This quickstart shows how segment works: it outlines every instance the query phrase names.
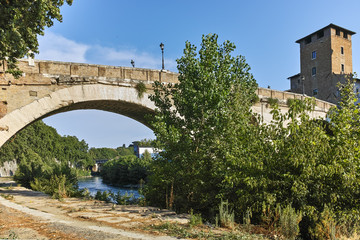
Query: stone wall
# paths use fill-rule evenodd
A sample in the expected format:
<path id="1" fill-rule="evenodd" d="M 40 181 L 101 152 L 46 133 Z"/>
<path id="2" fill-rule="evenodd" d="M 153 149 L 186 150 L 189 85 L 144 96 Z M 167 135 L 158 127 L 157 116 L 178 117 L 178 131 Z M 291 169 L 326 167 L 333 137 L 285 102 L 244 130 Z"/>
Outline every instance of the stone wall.
<path id="1" fill-rule="evenodd" d="M 2 166 L 0 166 L 0 177 L 6 177 L 13 176 L 15 173 L 18 167 L 17 163 L 14 159 L 13 161 L 10 161 L 4 162 Z"/>

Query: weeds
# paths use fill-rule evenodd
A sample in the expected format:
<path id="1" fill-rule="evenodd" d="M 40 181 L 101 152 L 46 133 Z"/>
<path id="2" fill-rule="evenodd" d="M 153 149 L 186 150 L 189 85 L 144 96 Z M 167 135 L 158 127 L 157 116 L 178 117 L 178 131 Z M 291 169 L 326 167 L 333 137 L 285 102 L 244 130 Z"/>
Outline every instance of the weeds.
<path id="1" fill-rule="evenodd" d="M 216 219 L 217 224 L 215 225 L 219 226 L 218 225 L 222 227 L 233 228 L 234 226 L 234 212 L 229 209 L 229 205 L 228 201 L 221 201 L 220 205 L 219 206 L 219 215 L 216 217 L 217 221 Z"/>
<path id="2" fill-rule="evenodd" d="M 202 219 L 201 214 L 194 214 L 192 209 L 191 208 L 190 214 L 190 218 L 189 223 L 190 227 L 192 227 L 202 225 Z"/>
<path id="3" fill-rule="evenodd" d="M 8 200 L 13 200 L 14 198 L 14 196 L 9 194 L 0 194 L 0 196 Z"/>
<path id="4" fill-rule="evenodd" d="M 237 231 L 228 232 L 224 231 L 218 231 L 214 232 L 207 228 L 201 227 L 194 228 L 190 226 L 187 226 L 176 223 L 165 222 L 165 223 L 158 225 L 151 225 L 149 230 L 154 230 L 158 232 L 167 233 L 165 234 L 179 238 L 207 239 L 208 240 L 256 240 L 265 239 L 260 235 L 250 234 L 244 233 Z"/>
<path id="5" fill-rule="evenodd" d="M 135 88 L 137 91 L 139 99 L 140 97 L 141 99 L 146 91 L 146 87 L 144 83 L 142 82 L 140 82 L 136 84 Z"/>
<path id="6" fill-rule="evenodd" d="M 279 206 L 279 213 L 280 216 L 278 229 L 283 236 L 287 239 L 291 240 L 295 240 L 296 237 L 299 233 L 299 222 L 301 221 L 302 217 L 302 213 L 300 212 L 296 212 L 296 210 L 289 205 L 288 205 L 284 208 L 280 208 Z"/>

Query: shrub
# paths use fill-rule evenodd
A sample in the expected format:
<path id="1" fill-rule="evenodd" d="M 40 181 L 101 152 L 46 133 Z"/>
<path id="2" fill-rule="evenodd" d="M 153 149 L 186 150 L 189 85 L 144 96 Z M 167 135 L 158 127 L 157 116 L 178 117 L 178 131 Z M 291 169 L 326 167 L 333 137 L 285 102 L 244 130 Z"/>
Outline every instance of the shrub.
<path id="1" fill-rule="evenodd" d="M 221 199 L 221 202 L 219 206 L 219 210 L 218 221 L 220 226 L 222 227 L 233 228 L 235 220 L 234 219 L 234 213 L 233 211 L 229 209 L 229 205 L 228 201 L 222 201 Z"/>
<path id="2" fill-rule="evenodd" d="M 190 218 L 189 223 L 190 227 L 201 225 L 202 225 L 202 219 L 201 214 L 197 213 L 199 214 L 194 214 L 192 208 L 190 211 Z"/>
<path id="3" fill-rule="evenodd" d="M 144 83 L 142 82 L 140 82 L 136 84 L 135 88 L 137 91 L 139 99 L 140 98 L 142 98 L 144 93 L 146 92 L 146 87 Z"/>
<path id="4" fill-rule="evenodd" d="M 280 215 L 279 222 L 277 228 L 280 233 L 287 239 L 291 240 L 295 240 L 296 237 L 299 233 L 299 222 L 300 222 L 302 218 L 302 213 L 299 211 L 298 213 L 293 207 L 292 209 L 291 205 L 287 205 L 284 209 L 279 206 L 278 207 L 279 217 Z"/>

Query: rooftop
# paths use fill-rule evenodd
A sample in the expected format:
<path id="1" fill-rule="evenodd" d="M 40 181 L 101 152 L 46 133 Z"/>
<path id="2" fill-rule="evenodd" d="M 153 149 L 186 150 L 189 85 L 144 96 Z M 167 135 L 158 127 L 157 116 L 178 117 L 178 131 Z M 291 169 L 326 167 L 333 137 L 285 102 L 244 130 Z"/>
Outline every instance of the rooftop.
<path id="1" fill-rule="evenodd" d="M 312 33 L 296 41 L 296 43 L 299 43 L 304 39 L 310 36 L 328 28 L 332 28 L 341 30 L 342 31 L 347 33 L 348 34 L 353 35 L 357 33 L 354 32 L 349 30 L 336 25 L 331 23 L 327 26 Z"/>

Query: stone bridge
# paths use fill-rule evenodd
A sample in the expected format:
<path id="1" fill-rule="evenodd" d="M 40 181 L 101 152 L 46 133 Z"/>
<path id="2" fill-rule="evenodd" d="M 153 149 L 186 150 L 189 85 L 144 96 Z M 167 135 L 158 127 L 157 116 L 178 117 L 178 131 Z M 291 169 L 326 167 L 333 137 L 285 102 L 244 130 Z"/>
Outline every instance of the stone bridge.
<path id="1" fill-rule="evenodd" d="M 166 83 L 177 83 L 177 73 L 166 71 L 136 68 L 110 66 L 35 60 L 19 60 L 19 67 L 23 72 L 23 76 L 17 79 L 5 73 L 6 64 L 0 68 L 0 146 L 20 130 L 35 121 L 57 113 L 80 109 L 97 109 L 121 114 L 147 125 L 144 115 L 154 113 L 155 105 L 147 98 L 152 92 L 152 83 L 157 80 Z M 303 99 L 303 95 L 260 88 L 257 91 L 260 101 L 253 106 L 253 111 L 261 114 L 266 122 L 270 121 L 271 117 L 268 98 L 279 99 L 281 111 L 287 111 L 286 99 Z M 317 99 L 315 111 L 311 113 L 312 117 L 324 117 L 332 104 Z M 143 97 L 139 97 L 136 88 L 138 83 L 144 83 L 147 89 Z"/>

